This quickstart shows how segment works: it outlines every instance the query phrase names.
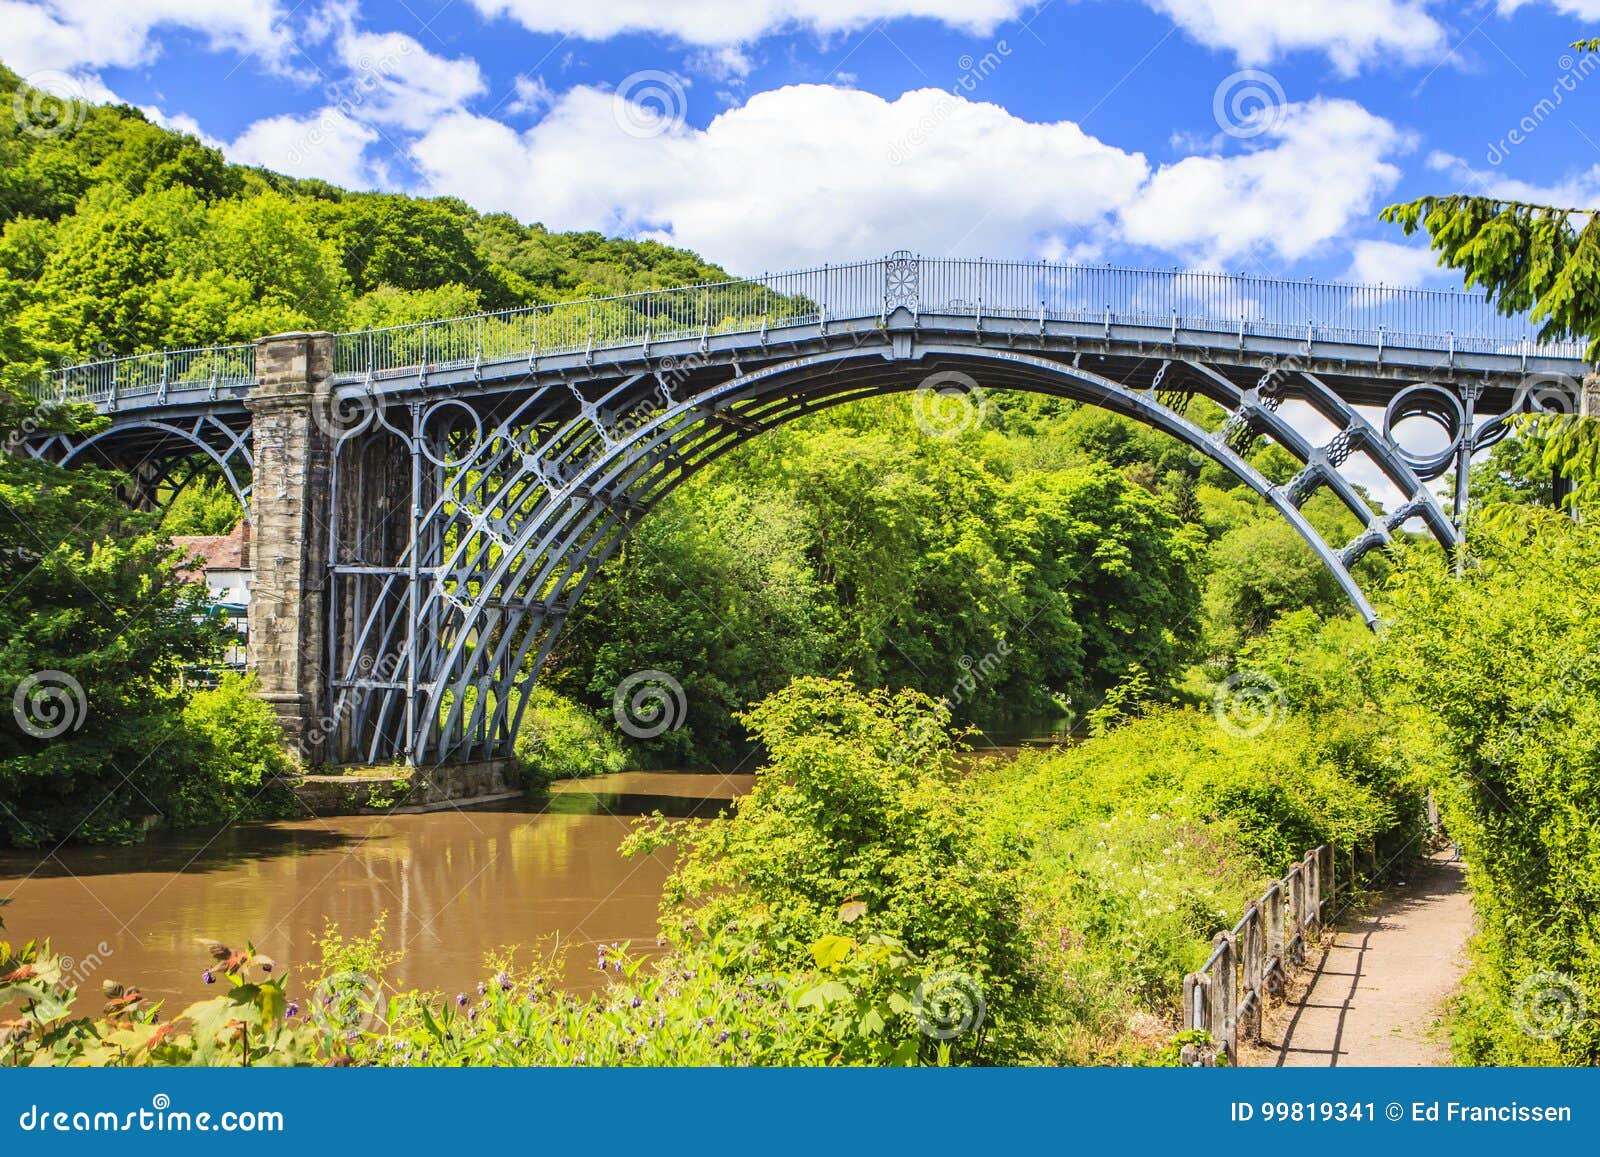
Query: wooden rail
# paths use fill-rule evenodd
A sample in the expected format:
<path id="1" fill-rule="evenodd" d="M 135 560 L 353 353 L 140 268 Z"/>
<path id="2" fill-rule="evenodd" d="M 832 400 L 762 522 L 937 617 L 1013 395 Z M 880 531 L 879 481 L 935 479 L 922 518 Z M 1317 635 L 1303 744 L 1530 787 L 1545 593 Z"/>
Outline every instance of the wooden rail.
<path id="1" fill-rule="evenodd" d="M 1187 1045 L 1182 1052 L 1185 1064 L 1237 1063 L 1240 1037 L 1259 1043 L 1267 998 L 1284 993 L 1291 971 L 1305 964 L 1309 944 L 1319 935 L 1335 896 L 1334 855 L 1330 844 L 1308 851 L 1281 879 L 1273 882 L 1260 899 L 1250 903 L 1233 929 L 1215 934 L 1212 953 L 1199 970 L 1186 975 L 1183 986 L 1184 1029 L 1209 1032 L 1213 1048 Z"/>

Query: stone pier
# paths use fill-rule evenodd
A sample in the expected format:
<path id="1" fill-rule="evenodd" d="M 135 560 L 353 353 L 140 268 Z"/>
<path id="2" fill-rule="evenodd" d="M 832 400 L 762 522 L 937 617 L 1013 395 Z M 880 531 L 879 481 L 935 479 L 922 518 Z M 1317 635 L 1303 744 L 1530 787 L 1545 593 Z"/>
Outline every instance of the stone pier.
<path id="1" fill-rule="evenodd" d="M 327 564 L 331 511 L 332 439 L 314 415 L 327 412 L 333 365 L 333 336 L 328 333 L 288 333 L 262 338 L 256 345 L 257 386 L 247 402 L 253 421 L 254 480 L 253 487 L 255 561 L 254 586 L 249 612 L 251 665 L 259 676 L 261 694 L 277 711 L 288 744 L 312 765 L 328 759 L 329 729 L 320 723 L 330 708 L 326 701 Z"/>

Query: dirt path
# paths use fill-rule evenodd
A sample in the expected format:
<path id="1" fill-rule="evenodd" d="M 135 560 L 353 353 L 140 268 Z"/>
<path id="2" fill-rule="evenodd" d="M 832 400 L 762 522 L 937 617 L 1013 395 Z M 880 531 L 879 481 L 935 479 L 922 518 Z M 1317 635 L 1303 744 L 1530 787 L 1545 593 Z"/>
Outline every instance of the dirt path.
<path id="1" fill-rule="evenodd" d="M 1323 1067 L 1344 1066 L 1424 1066 L 1449 1064 L 1447 1041 L 1433 1030 L 1443 1001 L 1454 991 L 1465 968 L 1464 946 L 1473 924 L 1462 864 L 1436 857 L 1423 863 L 1409 881 L 1372 913 L 1348 919 L 1348 924 L 1288 1001 L 1268 1018 L 1262 1047 L 1244 1061 L 1259 1065 Z"/>

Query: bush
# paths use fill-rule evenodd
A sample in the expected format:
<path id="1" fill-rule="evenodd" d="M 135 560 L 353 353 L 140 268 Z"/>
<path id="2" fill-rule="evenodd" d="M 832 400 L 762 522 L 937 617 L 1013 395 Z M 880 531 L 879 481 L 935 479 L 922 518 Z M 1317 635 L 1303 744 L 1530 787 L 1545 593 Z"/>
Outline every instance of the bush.
<path id="1" fill-rule="evenodd" d="M 1553 511 L 1511 507 L 1485 511 L 1472 522 L 1469 567 L 1459 580 L 1436 555 L 1412 557 L 1400 573 L 1385 671 L 1391 695 L 1406 724 L 1406 748 L 1428 767 L 1447 829 L 1463 851 L 1477 915 L 1471 965 L 1453 1030 L 1458 1058 L 1480 1064 L 1596 1064 L 1600 1058 L 1600 943 L 1593 918 L 1600 905 L 1600 633 L 1600 522 L 1574 522 Z"/>
<path id="2" fill-rule="evenodd" d="M 1378 723 L 1346 712 L 1317 718 L 1282 716 L 1258 736 L 1231 734 L 1209 713 L 1161 708 L 1073 748 L 1033 752 L 979 774 L 989 822 L 1000 835 L 1030 849 L 1024 897 L 1037 972 L 1046 984 L 1048 1020 L 1036 1034 L 1038 1060 L 1048 1063 L 1158 1063 L 1177 1019 L 1180 976 L 1204 963 L 1213 934 L 1234 924 L 1246 904 L 1305 851 L 1326 841 L 1345 849 L 1421 823 L 1422 791 L 1394 759 Z"/>
<path id="3" fill-rule="evenodd" d="M 285 749 L 281 727 L 272 706 L 257 696 L 258 679 L 255 674 L 222 673 L 216 688 L 193 691 L 182 711 L 189 774 L 167 800 L 167 819 L 175 826 L 186 826 L 222 818 L 261 818 L 289 814 L 290 802 L 286 788 L 273 783 L 296 769 Z"/>
<path id="4" fill-rule="evenodd" d="M 742 717 L 769 755 L 751 793 L 735 803 L 735 815 L 700 824 L 656 820 L 631 836 L 624 849 L 639 852 L 675 841 L 683 855 L 664 892 L 665 925 L 680 946 L 738 928 L 756 936 L 776 966 L 803 967 L 824 938 L 882 935 L 905 947 L 930 975 L 956 973 L 983 991 L 989 1025 L 957 1046 L 969 1059 L 1012 1051 L 1029 1018 L 1027 1003 L 1034 987 L 1021 899 L 1024 847 L 982 823 L 983 796 L 956 767 L 945 706 L 914 692 L 861 691 L 844 681 L 810 677 L 797 679 Z"/>
<path id="5" fill-rule="evenodd" d="M 513 749 L 529 786 L 546 784 L 555 779 L 588 777 L 619 772 L 628 768 L 628 757 L 616 736 L 596 714 L 549 690 L 537 687 L 532 690 Z"/>

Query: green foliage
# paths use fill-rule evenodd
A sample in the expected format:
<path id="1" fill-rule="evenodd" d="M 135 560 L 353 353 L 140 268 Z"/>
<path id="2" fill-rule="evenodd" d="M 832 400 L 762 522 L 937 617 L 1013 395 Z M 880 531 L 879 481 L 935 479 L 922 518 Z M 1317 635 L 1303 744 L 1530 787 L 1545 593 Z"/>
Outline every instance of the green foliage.
<path id="1" fill-rule="evenodd" d="M 457 313 L 721 278 L 723 272 L 684 252 L 653 243 L 603 239 L 594 234 L 552 234 L 538 225 L 524 227 L 505 214 L 483 217 L 453 198 L 419 199 L 396 194 L 350 193 L 318 181 L 301 181 L 225 163 L 220 153 L 187 136 L 149 124 L 138 110 L 125 106 L 63 107 L 55 104 L 63 132 L 35 136 L 8 120 L 0 139 L 0 227 L 0 381 L 18 382 L 54 361 L 225 341 L 247 341 L 275 331 L 389 324 L 439 312 Z M 9 102 L 20 84 L 16 75 L 0 66 L 0 98 Z"/>
<path id="2" fill-rule="evenodd" d="M 169 535 L 225 535 L 233 530 L 243 515 L 239 501 L 224 479 L 218 476 L 198 479 L 178 492 L 162 511 L 160 526 Z"/>
<path id="3" fill-rule="evenodd" d="M 961 722 L 1062 714 L 1064 704 L 1092 703 L 1135 662 L 1163 688 L 1179 674 L 1198 632 L 1200 527 L 1181 522 L 1168 500 L 1091 457 L 1071 427 L 1058 433 L 1056 414 L 1033 413 L 1023 444 L 982 431 L 951 441 L 921 433 L 902 399 L 883 399 L 842 408 L 764 436 L 678 491 L 638 527 L 587 598 L 590 609 L 560 644 L 547 675 L 563 692 L 601 709 L 621 679 L 639 669 L 667 670 L 684 685 L 687 723 L 651 745 L 658 761 L 731 763 L 743 753 L 736 710 L 775 691 L 789 674 L 853 670 L 863 686 L 912 687 L 945 697 Z"/>
<path id="4" fill-rule="evenodd" d="M 1472 968 L 1454 1028 L 1458 1055 L 1467 1062 L 1490 1064 L 1593 1064 L 1600 1060 L 1600 1031 L 1595 1020 L 1570 1010 L 1600 1008 L 1600 949 L 1592 918 L 1600 902 L 1600 665 L 1600 591 L 1593 579 L 1600 562 L 1600 528 L 1545 510 L 1508 506 L 1470 527 L 1471 560 L 1464 579 L 1456 579 L 1442 562 L 1420 555 L 1407 564 L 1394 595 L 1395 619 L 1385 653 L 1388 685 L 1406 723 L 1405 747 L 1430 773 L 1448 830 L 1464 852 L 1477 915 Z"/>
<path id="5" fill-rule="evenodd" d="M 1560 208 L 1479 196 L 1456 194 L 1426 197 L 1384 209 L 1382 219 L 1399 225 L 1407 235 L 1425 229 L 1442 265 L 1464 271 L 1468 286 L 1482 286 L 1506 314 L 1528 312 L 1541 324 L 1541 338 L 1600 338 L 1600 227 L 1590 209 Z M 1589 356 L 1594 358 L 1598 348 L 1591 344 Z"/>
<path id="6" fill-rule="evenodd" d="M 628 765 L 628 759 L 615 733 L 595 714 L 546 688 L 536 687 L 530 695 L 515 743 L 515 753 L 526 779 L 532 784 L 543 784 L 555 779 L 587 777 L 623 771 Z"/>
<path id="7" fill-rule="evenodd" d="M 324 1027 L 296 1022 L 291 1016 L 284 975 L 273 976 L 274 962 L 257 954 L 253 946 L 239 952 L 213 941 L 206 945 L 212 964 L 202 973 L 208 985 L 220 978 L 226 983 L 223 995 L 189 1005 L 175 1017 L 162 1022 L 160 1004 L 148 1001 L 136 987 L 107 980 L 101 986 L 107 1001 L 99 1015 L 74 1014 L 80 991 L 67 961 L 31 941 L 17 950 L 0 940 L 0 1018 L 0 1062 L 0 1066 L 109 1067 L 185 1066 L 221 1067 L 309 1065 L 318 1056 L 343 1055 L 341 1041 Z"/>
<path id="8" fill-rule="evenodd" d="M 256 675 L 224 672 L 215 688 L 193 691 L 182 711 L 184 779 L 175 785 L 163 806 L 166 819 L 175 826 L 200 824 L 221 815 L 238 818 L 289 815 L 293 805 L 286 786 L 274 782 L 296 770 L 286 751 L 281 728 L 273 708 L 258 696 Z"/>
<path id="9" fill-rule="evenodd" d="M 9 595 L 0 606 L 0 684 L 10 698 L 27 679 L 40 697 L 25 723 L 9 710 L 0 719 L 0 842 L 33 845 L 74 836 L 90 840 L 131 839 L 139 817 L 175 809 L 192 769 L 162 753 L 174 739 L 183 701 L 176 685 L 183 666 L 207 660 L 221 648 L 216 625 L 205 617 L 205 591 L 179 579 L 177 553 L 157 530 L 156 516 L 129 511 L 115 494 L 115 475 L 92 469 L 64 470 L 41 462 L 0 455 L 0 578 Z"/>
<path id="10" fill-rule="evenodd" d="M 751 793 L 737 802 L 735 818 L 696 824 L 660 820 L 632 835 L 624 849 L 636 852 L 675 842 L 683 853 L 663 899 L 666 925 L 677 942 L 738 927 L 753 933 L 780 964 L 799 966 L 823 937 L 873 932 L 888 936 L 932 968 L 969 976 L 987 995 L 998 1037 L 1015 1032 L 1032 988 L 1019 900 L 1022 846 L 987 831 L 981 821 L 981 797 L 958 771 L 945 727 L 949 715 L 939 704 L 915 693 L 859 692 L 845 681 L 800 678 L 747 713 L 747 722 L 770 756 Z"/>

